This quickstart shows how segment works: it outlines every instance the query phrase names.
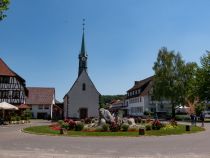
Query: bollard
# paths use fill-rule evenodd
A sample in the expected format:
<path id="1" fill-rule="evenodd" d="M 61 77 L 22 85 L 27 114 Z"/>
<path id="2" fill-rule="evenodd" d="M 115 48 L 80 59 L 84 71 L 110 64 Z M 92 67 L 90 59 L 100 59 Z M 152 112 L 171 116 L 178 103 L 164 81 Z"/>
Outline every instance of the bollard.
<path id="1" fill-rule="evenodd" d="M 60 134 L 65 134 L 66 135 L 67 134 L 67 130 L 64 128 L 60 128 Z"/>
<path id="2" fill-rule="evenodd" d="M 145 135 L 145 129 L 143 128 L 139 128 L 139 135 Z"/>
<path id="3" fill-rule="evenodd" d="M 186 131 L 190 131 L 190 125 L 186 125 Z"/>

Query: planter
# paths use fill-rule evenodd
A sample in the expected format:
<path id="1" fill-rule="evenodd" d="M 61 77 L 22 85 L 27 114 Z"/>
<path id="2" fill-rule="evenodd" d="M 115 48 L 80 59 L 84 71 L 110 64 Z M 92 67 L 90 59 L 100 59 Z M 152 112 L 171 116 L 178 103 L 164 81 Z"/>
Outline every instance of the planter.
<path id="1" fill-rule="evenodd" d="M 139 128 L 139 135 L 145 135 L 145 129 L 143 128 Z"/>

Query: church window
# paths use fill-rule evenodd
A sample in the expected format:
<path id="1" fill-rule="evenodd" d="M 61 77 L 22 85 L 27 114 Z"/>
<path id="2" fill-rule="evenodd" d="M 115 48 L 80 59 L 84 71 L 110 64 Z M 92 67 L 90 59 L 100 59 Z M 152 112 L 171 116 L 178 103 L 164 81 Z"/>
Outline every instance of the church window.
<path id="1" fill-rule="evenodd" d="M 86 89 L 86 85 L 87 84 L 83 83 L 82 88 L 83 91 L 87 90 Z"/>

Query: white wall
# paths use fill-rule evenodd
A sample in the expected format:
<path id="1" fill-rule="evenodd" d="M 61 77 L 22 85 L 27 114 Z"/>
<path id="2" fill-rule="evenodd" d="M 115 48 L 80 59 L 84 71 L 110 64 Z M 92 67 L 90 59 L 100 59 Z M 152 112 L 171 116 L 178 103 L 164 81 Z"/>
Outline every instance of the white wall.
<path id="1" fill-rule="evenodd" d="M 50 115 L 51 113 L 50 114 L 51 110 L 51 105 L 42 105 L 43 109 L 39 109 L 39 105 L 31 105 L 32 109 L 31 112 L 33 113 L 33 117 L 36 118 L 37 118 L 37 113 L 41 112 L 42 113 L 47 113 L 47 115 Z M 49 109 L 44 109 L 45 106 L 49 106 Z"/>
<path id="2" fill-rule="evenodd" d="M 133 98 L 128 99 L 128 107 L 127 107 L 129 115 L 138 116 L 142 116 L 144 112 L 145 107 L 144 106 L 144 97 L 140 96 L 139 97 Z M 141 112 L 135 113 L 131 112 L 132 107 L 133 108 L 138 108 L 136 107 L 141 107 L 143 111 Z M 135 100 L 136 98 L 137 102 L 132 102 L 132 100 Z"/>
<path id="3" fill-rule="evenodd" d="M 88 117 L 98 117 L 99 115 L 99 110 L 98 112 L 99 106 L 99 94 L 89 77 L 85 71 L 82 72 L 82 73 L 76 81 L 70 91 L 67 93 L 68 97 L 68 101 L 67 100 L 67 96 L 65 96 L 64 101 L 64 107 L 66 107 L 68 106 L 68 111 L 67 113 L 68 117 L 72 117 L 79 118 L 79 109 L 82 108 L 87 108 L 88 110 Z M 84 91 L 82 90 L 82 86 L 84 82 L 86 86 L 86 90 Z M 64 113 L 66 113 L 66 110 L 64 110 Z M 68 105 L 67 104 L 68 102 Z"/>

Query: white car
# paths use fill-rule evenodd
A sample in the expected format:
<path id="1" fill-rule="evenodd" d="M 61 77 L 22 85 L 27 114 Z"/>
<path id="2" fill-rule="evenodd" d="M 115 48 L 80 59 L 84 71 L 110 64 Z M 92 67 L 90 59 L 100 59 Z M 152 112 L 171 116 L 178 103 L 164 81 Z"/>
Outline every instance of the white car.
<path id="1" fill-rule="evenodd" d="M 205 117 L 206 118 L 210 118 L 210 111 L 204 111 Z"/>

